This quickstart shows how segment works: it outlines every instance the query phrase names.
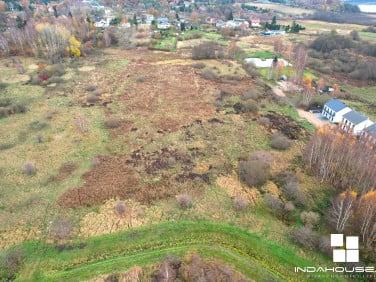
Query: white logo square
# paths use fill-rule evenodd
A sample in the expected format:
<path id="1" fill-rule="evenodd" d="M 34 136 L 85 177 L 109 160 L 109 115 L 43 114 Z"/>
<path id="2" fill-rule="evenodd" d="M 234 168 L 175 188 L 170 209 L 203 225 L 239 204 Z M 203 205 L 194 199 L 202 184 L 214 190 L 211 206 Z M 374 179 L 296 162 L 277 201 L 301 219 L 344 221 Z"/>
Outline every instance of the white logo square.
<path id="1" fill-rule="evenodd" d="M 346 249 L 351 249 L 355 250 L 359 249 L 359 240 L 358 236 L 346 236 Z"/>
<path id="2" fill-rule="evenodd" d="M 343 234 L 331 234 L 331 246 L 334 247 L 339 247 L 343 246 Z"/>
<path id="3" fill-rule="evenodd" d="M 359 250 L 346 250 L 346 261 L 349 262 L 359 262 Z"/>
<path id="4" fill-rule="evenodd" d="M 346 250 L 339 249 L 337 250 L 333 250 L 333 262 L 346 262 Z"/>

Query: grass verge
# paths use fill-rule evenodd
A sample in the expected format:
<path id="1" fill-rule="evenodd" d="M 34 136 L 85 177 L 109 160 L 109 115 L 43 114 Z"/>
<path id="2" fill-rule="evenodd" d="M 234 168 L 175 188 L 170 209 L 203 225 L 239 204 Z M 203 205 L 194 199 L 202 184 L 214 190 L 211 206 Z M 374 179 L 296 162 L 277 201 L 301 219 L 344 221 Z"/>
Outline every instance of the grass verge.
<path id="1" fill-rule="evenodd" d="M 201 222 L 167 222 L 154 226 L 145 227 L 103 236 L 90 238 L 82 242 L 77 242 L 71 245 L 77 247 L 81 243 L 83 248 L 78 247 L 59 252 L 55 245 L 38 242 L 28 242 L 23 245 L 26 251 L 26 259 L 16 281 L 77 281 L 116 271 L 125 270 L 134 265 L 144 266 L 158 262 L 168 253 L 183 254 L 190 251 L 197 250 L 205 257 L 215 257 L 232 263 L 235 269 L 258 281 L 264 281 L 267 277 L 279 280 L 300 281 L 304 280 L 304 276 L 294 272 L 294 266 L 304 266 L 313 265 L 312 261 L 303 258 L 292 251 L 258 235 L 252 234 L 236 226 L 199 221 Z M 320 263 L 329 263 L 323 258 L 319 258 Z"/>

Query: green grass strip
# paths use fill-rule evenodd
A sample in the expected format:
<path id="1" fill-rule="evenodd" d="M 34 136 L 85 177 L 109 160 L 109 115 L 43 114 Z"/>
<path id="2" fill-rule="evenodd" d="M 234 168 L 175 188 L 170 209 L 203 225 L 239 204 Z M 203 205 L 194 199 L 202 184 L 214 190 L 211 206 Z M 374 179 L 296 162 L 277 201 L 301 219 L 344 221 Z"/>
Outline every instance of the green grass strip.
<path id="1" fill-rule="evenodd" d="M 80 241 L 70 245 L 87 244 L 81 249 L 77 248 L 58 252 L 55 245 L 38 242 L 30 242 L 23 244 L 26 251 L 26 261 L 18 276 L 18 281 L 79 281 L 109 273 L 124 271 L 135 265 L 143 266 L 154 264 L 162 260 L 166 255 L 171 253 L 181 256 L 188 252 L 197 251 L 204 257 L 214 257 L 232 265 L 237 270 L 257 281 L 265 281 L 271 278 L 284 281 L 304 281 L 305 275 L 294 273 L 294 266 L 311 266 L 316 264 L 299 256 L 293 251 L 281 246 L 274 242 L 235 226 L 218 223 L 198 221 L 200 222 L 168 222 L 97 237 L 93 237 Z"/>

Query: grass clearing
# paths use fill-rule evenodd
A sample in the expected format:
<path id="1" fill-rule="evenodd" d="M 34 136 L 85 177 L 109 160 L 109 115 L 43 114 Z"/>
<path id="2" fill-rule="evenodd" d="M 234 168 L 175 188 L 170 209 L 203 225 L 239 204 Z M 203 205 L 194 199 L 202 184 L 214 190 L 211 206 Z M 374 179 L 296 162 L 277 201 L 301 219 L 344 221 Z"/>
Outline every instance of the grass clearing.
<path id="1" fill-rule="evenodd" d="M 83 241 L 72 243 L 73 247 L 83 243 L 83 248 L 77 247 L 67 251 L 58 252 L 55 246 L 36 242 L 31 242 L 24 245 L 26 252 L 26 260 L 16 281 L 30 281 L 34 280 L 43 281 L 79 281 L 111 272 L 124 270 L 136 264 L 143 266 L 153 264 L 159 261 L 168 253 L 180 255 L 196 249 L 205 257 L 215 257 L 230 263 L 238 270 L 259 281 L 263 281 L 267 277 L 284 280 L 297 281 L 304 277 L 293 272 L 293 266 L 307 266 L 316 263 L 326 264 L 330 262 L 320 256 L 314 256 L 310 259 L 305 258 L 294 251 L 262 237 L 248 232 L 235 226 L 201 221 L 195 222 L 183 222 L 162 223 L 155 226 L 146 227 L 104 236 L 90 238 Z M 311 255 L 307 252 L 307 258 Z"/>
<path id="2" fill-rule="evenodd" d="M 247 52 L 247 57 L 254 57 L 259 58 L 263 60 L 270 59 L 274 58 L 276 56 L 274 52 L 270 51 L 253 51 L 248 53 Z"/>
<path id="3" fill-rule="evenodd" d="M 27 105 L 28 111 L 23 114 L 15 114 L 0 120 L 0 144 L 3 148 L 1 152 L 0 203 L 0 235 L 2 248 L 28 238 L 29 229 L 38 229 L 46 218 L 53 218 L 59 211 L 54 202 L 61 192 L 67 189 L 81 184 L 80 176 L 91 167 L 91 160 L 94 155 L 106 153 L 105 145 L 108 141 L 108 136 L 102 125 L 104 118 L 103 111 L 99 108 L 84 108 L 75 105 L 77 101 L 77 96 L 64 94 L 64 88 L 61 90 L 47 89 L 39 86 L 14 84 L 7 85 L 5 90 L 1 92 L 1 96 Z M 64 181 L 58 182 L 54 181 L 53 177 L 58 174 L 60 166 L 69 162 L 77 164 L 78 168 L 65 177 Z M 36 175 L 25 175 L 22 171 L 23 165 L 28 161 L 36 167 Z M 77 125 L 77 119 L 83 120 L 88 132 L 81 133 Z M 66 82 L 65 87 L 72 87 L 71 82 Z M 37 233 L 33 232 L 34 236 L 41 236 Z"/>

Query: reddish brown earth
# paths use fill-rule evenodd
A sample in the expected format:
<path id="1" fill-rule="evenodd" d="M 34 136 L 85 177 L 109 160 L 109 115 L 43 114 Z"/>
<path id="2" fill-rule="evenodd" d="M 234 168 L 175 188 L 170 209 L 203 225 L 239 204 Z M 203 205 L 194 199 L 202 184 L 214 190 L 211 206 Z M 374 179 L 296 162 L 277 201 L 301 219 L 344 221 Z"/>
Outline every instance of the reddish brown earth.
<path id="1" fill-rule="evenodd" d="M 206 80 L 201 77 L 201 70 L 195 68 L 191 65 L 195 62 L 185 58 L 179 54 L 154 52 L 142 50 L 118 51 L 107 55 L 109 60 L 130 59 L 129 65 L 116 74 L 110 74 L 101 71 L 99 67 L 94 70 L 88 80 L 97 81 L 97 87 L 107 93 L 116 93 L 120 96 L 111 99 L 119 99 L 121 103 L 121 110 L 132 120 L 136 120 L 138 128 L 130 121 L 122 121 L 118 127 L 110 130 L 113 139 L 120 135 L 127 135 L 132 131 L 137 131 L 138 138 L 145 138 L 148 134 L 143 131 L 142 124 L 153 128 L 155 132 L 167 134 L 181 130 L 184 135 L 184 127 L 199 121 L 204 122 L 212 120 L 216 109 L 213 103 L 216 98 L 216 94 L 221 90 L 231 93 L 240 94 L 245 92 L 252 84 L 251 78 L 247 78 L 237 81 L 220 78 L 216 81 Z M 100 156 L 100 163 L 82 176 L 84 182 L 83 186 L 70 189 L 61 195 L 58 201 L 60 205 L 66 208 L 74 208 L 99 204 L 110 198 L 130 198 L 145 204 L 149 204 L 157 200 L 177 195 L 183 191 L 199 188 L 210 182 L 209 175 L 195 173 L 193 160 L 196 156 L 191 152 L 176 153 L 173 148 L 163 148 L 168 151 L 146 153 L 132 145 L 130 140 L 126 139 L 127 145 L 134 150 L 129 156 L 120 157 Z M 104 108 L 106 114 L 109 118 L 114 114 L 108 109 Z M 116 92 L 122 84 L 124 93 Z M 174 173 L 167 171 L 172 168 Z M 154 180 L 157 175 L 159 180 Z M 137 80 L 142 77 L 142 81 Z"/>

